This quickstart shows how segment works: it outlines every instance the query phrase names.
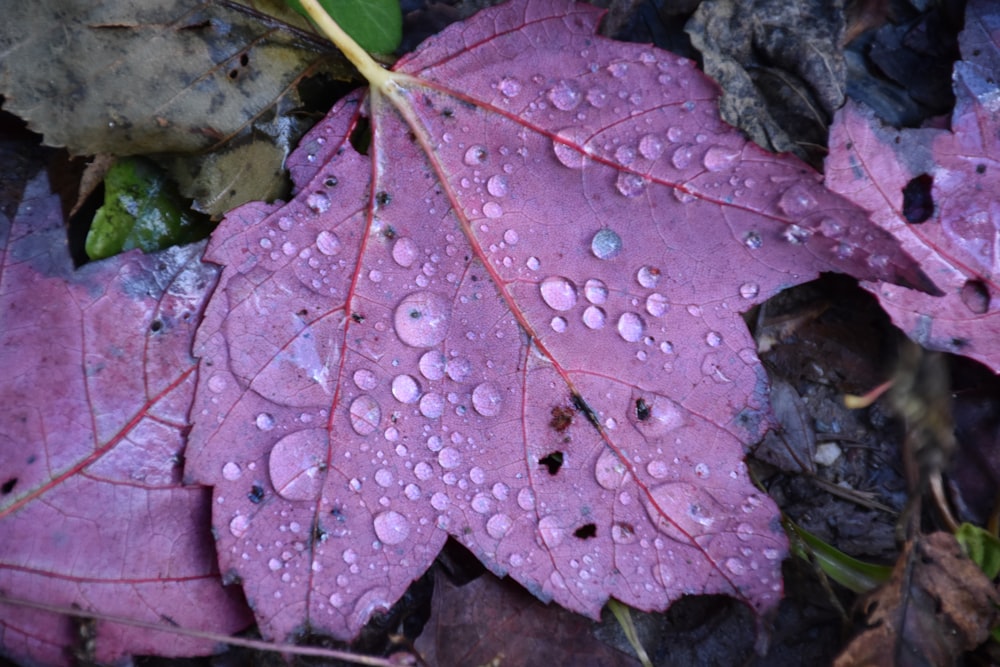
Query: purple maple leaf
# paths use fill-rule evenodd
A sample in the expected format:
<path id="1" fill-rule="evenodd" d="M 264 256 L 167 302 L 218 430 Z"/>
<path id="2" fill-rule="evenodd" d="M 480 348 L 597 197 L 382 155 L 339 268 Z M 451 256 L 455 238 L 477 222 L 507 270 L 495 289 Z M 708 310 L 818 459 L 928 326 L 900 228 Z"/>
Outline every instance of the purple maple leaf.
<path id="1" fill-rule="evenodd" d="M 831 129 L 830 154 L 826 164 L 828 186 L 872 212 L 873 220 L 896 237 L 947 295 L 939 298 L 896 285 L 881 283 L 867 285 L 900 328 L 921 345 L 970 356 L 1000 372 L 1000 309 L 997 305 L 1000 234 L 1000 91 L 995 80 L 1000 67 L 1000 13 L 994 3 L 975 1 L 968 4 L 966 23 L 959 40 L 964 60 L 956 63 L 953 77 L 956 101 L 950 130 L 883 128 L 871 112 L 851 102 L 837 116 Z"/>
<path id="2" fill-rule="evenodd" d="M 205 295 L 214 283 L 217 270 L 200 262 L 201 244 L 148 256 L 132 253 L 74 270 L 67 248 L 60 197 L 51 193 L 43 168 L 26 185 L 13 219 L 0 213 L 0 357 L 5 365 L 0 387 L 0 591 L 7 597 L 162 624 L 167 620 L 185 627 L 229 634 L 251 622 L 238 591 L 222 587 L 209 540 L 210 496 L 206 489 L 181 486 L 180 460 L 197 367 L 188 352 Z M 0 652 L 30 664 L 71 665 L 70 649 L 80 639 L 70 617 L 0 603 Z M 217 648 L 212 642 L 101 621 L 93 658 L 108 663 L 134 654 L 189 655 L 210 653 Z M 28 170 L 21 162 L 4 161 L 11 174 Z"/>
<path id="3" fill-rule="evenodd" d="M 818 176 L 797 159 L 767 154 L 717 119 L 717 89 L 687 61 L 651 47 L 613 42 L 593 35 L 600 11 L 564 1 L 518 1 L 483 12 L 465 24 L 453 26 L 396 65 L 402 74 L 387 89 L 348 97 L 306 138 L 291 161 L 298 194 L 288 205 L 251 204 L 228 214 L 205 255 L 225 267 L 196 339 L 196 355 L 202 358 L 186 472 L 190 479 L 215 486 L 214 520 L 223 575 L 241 581 L 264 636 L 285 637 L 306 627 L 350 638 L 375 610 L 389 606 L 429 566 L 450 533 L 494 571 L 517 579 L 537 596 L 594 617 L 610 595 L 641 609 L 661 609 L 684 594 L 725 593 L 762 612 L 773 608 L 782 593 L 780 564 L 788 548 L 774 503 L 749 481 L 742 454 L 767 429 L 767 380 L 739 314 L 784 288 L 831 269 L 934 289 L 914 263 L 854 205 L 824 189 Z M 366 156 L 350 143 L 366 122 L 372 131 Z"/>

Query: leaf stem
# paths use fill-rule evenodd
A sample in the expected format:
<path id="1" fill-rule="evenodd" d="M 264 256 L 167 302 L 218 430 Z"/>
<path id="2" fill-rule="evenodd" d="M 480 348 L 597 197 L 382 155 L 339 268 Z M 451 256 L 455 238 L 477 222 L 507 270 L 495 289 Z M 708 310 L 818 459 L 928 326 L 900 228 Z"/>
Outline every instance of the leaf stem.
<path id="1" fill-rule="evenodd" d="M 346 56 L 373 88 L 386 91 L 390 81 L 394 78 L 392 74 L 384 69 L 322 9 L 318 0 L 300 0 L 303 7 L 307 12 L 312 20 L 334 45 Z"/>

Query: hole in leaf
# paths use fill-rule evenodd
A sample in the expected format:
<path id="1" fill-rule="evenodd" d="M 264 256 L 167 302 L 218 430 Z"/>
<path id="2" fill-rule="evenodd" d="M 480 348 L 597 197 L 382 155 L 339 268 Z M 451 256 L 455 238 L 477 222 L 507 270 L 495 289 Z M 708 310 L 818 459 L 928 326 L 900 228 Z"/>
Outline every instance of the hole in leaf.
<path id="1" fill-rule="evenodd" d="M 259 504 L 263 500 L 264 496 L 264 490 L 262 486 L 256 484 L 252 486 L 251 492 L 247 496 L 250 501 L 255 504 Z"/>
<path id="2" fill-rule="evenodd" d="M 963 302 L 972 313 L 979 314 L 985 314 L 989 308 L 990 300 L 990 294 L 988 289 L 984 282 L 980 280 L 967 280 L 960 290 L 960 296 Z"/>
<path id="3" fill-rule="evenodd" d="M 245 67 L 247 66 L 249 62 L 249 58 L 248 54 L 244 53 L 242 53 L 239 60 L 241 66 Z"/>
<path id="4" fill-rule="evenodd" d="M 548 425 L 558 433 L 562 433 L 567 430 L 572 423 L 574 411 L 564 406 L 557 406 L 552 408 L 551 413 L 552 417 Z"/>
<path id="5" fill-rule="evenodd" d="M 649 406 L 644 399 L 640 397 L 636 401 L 635 410 L 636 408 L 636 418 L 640 421 L 646 421 L 650 417 L 651 411 Z"/>
<path id="6" fill-rule="evenodd" d="M 18 478 L 14 477 L 4 482 L 2 486 L 0 486 L 0 493 L 6 495 L 12 492 L 18 482 Z"/>
<path id="7" fill-rule="evenodd" d="M 358 313 L 352 313 L 351 318 L 355 323 L 361 323 L 365 320 L 364 316 Z"/>
<path id="8" fill-rule="evenodd" d="M 981 175 L 985 173 L 987 168 L 985 164 L 980 164 L 976 165 L 975 170 L 977 174 Z"/>
<path id="9" fill-rule="evenodd" d="M 396 231 L 393 226 L 388 226 L 383 233 L 384 237 L 388 240 L 393 240 L 398 236 Z"/>
<path id="10" fill-rule="evenodd" d="M 910 180 L 902 190 L 903 198 L 902 212 L 907 221 L 912 224 L 916 224 L 924 222 L 932 216 L 934 209 L 934 203 L 932 195 L 933 178 L 927 174 L 923 174 Z"/>
<path id="11" fill-rule="evenodd" d="M 160 332 L 163 328 L 163 322 L 158 319 L 152 322 L 150 326 L 150 330 L 152 333 L 156 333 Z"/>
<path id="12" fill-rule="evenodd" d="M 385 207 L 391 202 L 392 198 L 390 194 L 384 191 L 381 191 L 375 194 L 375 200 L 376 204 L 380 207 Z"/>
<path id="13" fill-rule="evenodd" d="M 369 120 L 364 117 L 359 117 L 349 136 L 349 140 L 353 148 L 359 153 L 367 156 L 371 142 L 371 129 Z"/>
<path id="14" fill-rule="evenodd" d="M 580 539 L 588 539 L 596 537 L 597 532 L 595 523 L 588 523 L 574 531 L 574 536 Z"/>
<path id="15" fill-rule="evenodd" d="M 555 476 L 563 464 L 564 460 L 564 454 L 560 451 L 553 451 L 538 461 L 540 465 L 546 467 L 549 474 Z"/>
<path id="16" fill-rule="evenodd" d="M 324 186 L 331 188 L 336 186 L 339 182 L 336 176 L 328 176 L 324 181 Z"/>

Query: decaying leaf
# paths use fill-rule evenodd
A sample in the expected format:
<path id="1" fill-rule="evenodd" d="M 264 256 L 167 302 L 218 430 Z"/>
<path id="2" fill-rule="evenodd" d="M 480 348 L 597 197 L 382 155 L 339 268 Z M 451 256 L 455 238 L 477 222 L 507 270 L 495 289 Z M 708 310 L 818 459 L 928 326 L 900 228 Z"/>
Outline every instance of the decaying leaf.
<path id="1" fill-rule="evenodd" d="M 965 557 L 952 533 L 938 532 L 909 541 L 900 556 L 891 579 L 868 597 L 863 607 L 867 617 L 867 628 L 852 641 L 834 663 L 837 667 L 943 665 L 954 664 L 962 652 L 971 650 L 987 639 L 991 628 L 997 622 L 1000 595 L 976 564 Z"/>
<path id="2" fill-rule="evenodd" d="M 650 47 L 612 42 L 593 35 L 600 12 L 564 1 L 519 0 L 493 9 L 430 40 L 389 73 L 368 66 L 375 88 L 343 99 L 290 159 L 299 195 L 286 205 L 250 204 L 228 214 L 205 256 L 225 267 L 196 340 L 201 366 L 185 475 L 215 488 L 213 508 L 221 570 L 241 582 L 265 636 L 285 637 L 304 627 L 350 638 L 375 610 L 390 605 L 430 564 L 450 533 L 497 574 L 508 574 L 542 598 L 595 617 L 610 595 L 641 609 L 661 609 L 682 595 L 715 592 L 735 596 L 760 613 L 773 609 L 781 593 L 780 564 L 787 547 L 774 504 L 750 483 L 742 460 L 744 443 L 756 441 L 769 424 L 766 379 L 740 313 L 786 287 L 831 269 L 934 289 L 925 276 L 860 210 L 822 188 L 819 177 L 798 160 L 764 152 L 717 119 L 715 87 L 688 62 Z M 371 132 L 366 156 L 350 140 Z"/>

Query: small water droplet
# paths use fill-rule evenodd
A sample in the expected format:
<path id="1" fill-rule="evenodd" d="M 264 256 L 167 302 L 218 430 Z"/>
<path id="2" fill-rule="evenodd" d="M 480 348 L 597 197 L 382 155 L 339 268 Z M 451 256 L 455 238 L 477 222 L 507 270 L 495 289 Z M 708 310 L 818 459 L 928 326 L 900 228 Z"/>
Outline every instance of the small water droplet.
<path id="1" fill-rule="evenodd" d="M 782 231 L 782 237 L 788 242 L 794 245 L 799 245 L 804 243 L 808 240 L 812 233 L 811 231 L 803 228 L 796 224 L 791 224 Z"/>
<path id="2" fill-rule="evenodd" d="M 763 242 L 761 236 L 755 231 L 749 231 L 744 237 L 744 244 L 751 249 L 758 249 L 762 247 Z"/>
<path id="3" fill-rule="evenodd" d="M 349 410 L 352 428 L 359 435 L 365 436 L 370 434 L 378 428 L 381 417 L 381 410 L 379 404 L 373 397 L 367 395 L 363 395 L 354 399 L 351 404 Z"/>
<path id="4" fill-rule="evenodd" d="M 801 184 L 797 183 L 787 189 L 780 197 L 778 203 L 778 208 L 789 217 L 796 218 L 800 217 L 813 209 L 817 206 L 817 202 L 809 190 Z"/>
<path id="5" fill-rule="evenodd" d="M 270 250 L 273 246 L 272 241 L 268 238 L 261 238 L 259 241 L 259 245 L 266 250 Z"/>
<path id="6" fill-rule="evenodd" d="M 250 525 L 250 519 L 244 515 L 237 515 L 229 522 L 229 528 L 232 535 L 237 538 L 241 538 L 248 532 Z"/>
<path id="7" fill-rule="evenodd" d="M 477 493 L 473 498 L 470 505 L 473 510 L 480 514 L 484 514 L 489 513 L 492 509 L 492 500 L 487 494 L 481 493 Z"/>
<path id="8" fill-rule="evenodd" d="M 508 194 L 509 190 L 508 180 L 506 176 L 497 174 L 491 177 L 487 181 L 487 190 L 493 197 L 503 197 Z"/>
<path id="9" fill-rule="evenodd" d="M 736 558 L 729 558 L 724 563 L 726 568 L 733 574 L 738 576 L 746 574 L 746 567 L 740 559 Z"/>
<path id="10" fill-rule="evenodd" d="M 240 478 L 242 474 L 242 470 L 240 465 L 234 462 L 227 462 L 222 469 L 223 478 L 229 481 L 234 481 Z"/>
<path id="11" fill-rule="evenodd" d="M 522 91 L 522 86 L 519 80 L 511 77 L 504 77 L 498 84 L 498 89 L 504 96 L 510 98 L 515 97 Z"/>
<path id="12" fill-rule="evenodd" d="M 599 307 L 591 305 L 586 308 L 583 313 L 582 318 L 583 323 L 590 329 L 595 330 L 603 328 L 606 322 L 606 315 L 603 309 Z"/>
<path id="13" fill-rule="evenodd" d="M 703 164 L 707 170 L 715 172 L 724 170 L 729 168 L 739 160 L 741 154 L 739 150 L 735 148 L 722 146 L 715 146 L 708 148 L 703 158 Z"/>
<path id="14" fill-rule="evenodd" d="M 493 417 L 499 414 L 502 406 L 503 398 L 500 388 L 495 384 L 491 382 L 485 382 L 476 386 L 472 394 L 472 400 L 474 409 L 481 415 L 485 417 Z"/>
<path id="15" fill-rule="evenodd" d="M 445 375 L 447 359 L 443 353 L 437 350 L 432 350 L 423 354 L 418 362 L 418 366 L 421 373 L 426 379 L 433 381 L 442 379 Z"/>
<path id="16" fill-rule="evenodd" d="M 268 562 L 268 566 L 269 570 L 273 571 L 277 571 L 282 569 L 283 565 L 282 561 L 276 558 L 271 558 Z"/>
<path id="17" fill-rule="evenodd" d="M 507 499 L 509 492 L 509 487 L 505 484 L 501 482 L 498 482 L 493 485 L 491 491 L 494 497 L 495 498 L 500 501 L 504 501 Z"/>
<path id="18" fill-rule="evenodd" d="M 447 334 L 451 309 L 451 302 L 435 292 L 416 292 L 405 297 L 396 308 L 394 315 L 395 331 L 402 342 L 413 347 L 431 347 L 443 341 Z"/>
<path id="19" fill-rule="evenodd" d="M 443 511 L 447 510 L 450 504 L 450 500 L 446 494 L 441 492 L 435 492 L 431 497 L 431 506 L 438 511 Z"/>
<path id="20" fill-rule="evenodd" d="M 539 519 L 538 530 L 542 540 L 547 547 L 551 549 L 559 546 L 564 540 L 566 536 L 566 532 L 558 518 L 553 515 L 548 515 Z"/>
<path id="21" fill-rule="evenodd" d="M 643 177 L 636 174 L 623 172 L 618 175 L 616 182 L 616 187 L 619 193 L 627 197 L 631 198 L 640 196 L 645 190 L 647 182 Z"/>
<path id="22" fill-rule="evenodd" d="M 651 289 L 656 287 L 660 280 L 661 276 L 661 272 L 659 268 L 648 266 L 641 266 L 637 273 L 636 278 L 641 286 Z"/>
<path id="23" fill-rule="evenodd" d="M 289 257 L 293 256 L 297 250 L 295 244 L 289 241 L 285 241 L 281 247 L 283 254 Z"/>
<path id="24" fill-rule="evenodd" d="M 409 500 L 413 501 L 417 501 L 422 497 L 422 493 L 420 487 L 415 484 L 410 483 L 405 486 L 404 490 L 404 494 Z"/>
<path id="25" fill-rule="evenodd" d="M 585 284 L 584 289 L 585 298 L 591 303 L 597 305 L 604 304 L 607 300 L 609 291 L 605 283 L 598 279 L 588 279 Z"/>
<path id="26" fill-rule="evenodd" d="M 753 539 L 755 532 L 753 526 L 747 523 L 740 523 L 737 527 L 736 533 L 738 538 L 742 541 L 749 541 Z"/>
<path id="27" fill-rule="evenodd" d="M 694 468 L 695 475 L 699 478 L 704 479 L 708 478 L 710 475 L 710 468 L 706 463 L 700 462 L 695 465 Z"/>
<path id="28" fill-rule="evenodd" d="M 551 329 L 557 333 L 563 333 L 566 331 L 568 324 L 565 318 L 557 316 L 550 319 L 550 325 Z"/>
<path id="29" fill-rule="evenodd" d="M 283 216 L 279 218 L 277 223 L 279 228 L 284 231 L 290 231 L 295 223 L 292 218 L 287 216 Z"/>
<path id="30" fill-rule="evenodd" d="M 377 386 L 377 376 L 371 370 L 365 369 L 358 369 L 353 375 L 353 381 L 358 388 L 364 391 L 369 391 L 373 389 Z"/>
<path id="31" fill-rule="evenodd" d="M 711 347 L 717 347 L 722 343 L 722 338 L 719 333 L 714 331 L 710 331 L 706 336 L 705 340 L 707 344 Z"/>
<path id="32" fill-rule="evenodd" d="M 669 303 L 664 295 L 657 293 L 652 293 L 646 298 L 645 307 L 647 313 L 654 317 L 662 317 L 669 309 Z"/>
<path id="33" fill-rule="evenodd" d="M 410 532 L 410 525 L 408 520 L 401 514 L 390 510 L 377 515 L 374 519 L 374 528 L 376 535 L 381 542 L 388 545 L 394 545 L 399 544 L 406 540 Z"/>
<path id="34" fill-rule="evenodd" d="M 617 329 L 621 338 L 628 342 L 636 342 L 641 339 L 645 329 L 644 323 L 638 314 L 631 312 L 625 312 L 619 318 L 617 325 Z"/>
<path id="35" fill-rule="evenodd" d="M 577 291 L 575 286 L 566 278 L 558 276 L 552 276 L 545 279 L 541 282 L 539 287 L 542 298 L 548 306 L 558 311 L 567 311 L 573 308 L 577 301 Z"/>
<path id="36" fill-rule="evenodd" d="M 506 244 L 510 245 L 514 245 L 518 242 L 519 236 L 516 231 L 512 229 L 509 229 L 505 231 L 503 238 Z"/>
<path id="37" fill-rule="evenodd" d="M 869 257 L 867 261 L 868 265 L 877 270 L 883 270 L 889 265 L 889 257 L 886 255 L 874 254 Z"/>
<path id="38" fill-rule="evenodd" d="M 692 156 L 693 154 L 691 149 L 687 146 L 681 146 L 675 150 L 671 158 L 671 163 L 678 169 L 685 169 L 691 162 Z"/>
<path id="39" fill-rule="evenodd" d="M 820 222 L 818 227 L 821 234 L 830 239 L 836 239 L 842 237 L 845 231 L 843 224 L 835 218 L 829 217 L 825 217 Z"/>
<path id="40" fill-rule="evenodd" d="M 376 471 L 374 477 L 376 484 L 384 488 L 391 486 L 394 480 L 394 475 L 388 470 L 383 468 Z"/>
<path id="41" fill-rule="evenodd" d="M 739 291 L 740 295 L 744 298 L 749 299 L 755 298 L 759 293 L 759 285 L 756 283 L 751 283 L 744 283 L 740 286 Z"/>
<path id="42" fill-rule="evenodd" d="M 622 239 L 615 231 L 606 228 L 602 228 L 593 237 L 591 243 L 591 249 L 593 253 L 598 259 L 605 260 L 611 259 L 619 255 L 622 249 Z"/>
<path id="43" fill-rule="evenodd" d="M 486 528 L 487 534 L 494 539 L 500 539 L 506 535 L 512 527 L 513 523 L 510 517 L 505 514 L 495 514 L 487 521 Z"/>
<path id="44" fill-rule="evenodd" d="M 582 143 L 583 137 L 582 131 L 577 128 L 568 128 L 557 132 L 556 137 L 565 141 L 553 140 L 553 149 L 556 156 L 560 163 L 569 168 L 576 169 L 582 168 L 584 161 L 584 156 L 577 148 L 573 147 Z"/>
<path id="45" fill-rule="evenodd" d="M 636 150 L 630 146 L 622 145 L 617 148 L 615 152 L 615 158 L 621 165 L 626 166 L 634 162 L 636 155 Z"/>
<path id="46" fill-rule="evenodd" d="M 463 161 L 467 166 L 476 166 L 484 164 L 487 160 L 488 156 L 488 151 L 483 145 L 474 145 L 466 150 Z"/>
<path id="47" fill-rule="evenodd" d="M 428 463 L 421 461 L 414 466 L 414 474 L 420 481 L 428 481 L 433 475 L 433 468 Z"/>
<path id="48" fill-rule="evenodd" d="M 335 256 L 341 249 L 341 243 L 338 236 L 332 232 L 323 230 L 316 236 L 316 245 L 318 250 L 323 254 L 327 256 Z"/>
<path id="49" fill-rule="evenodd" d="M 518 504 L 521 509 L 528 511 L 533 510 L 535 506 L 535 500 L 533 491 L 529 487 L 524 487 L 518 492 L 517 499 Z"/>
<path id="50" fill-rule="evenodd" d="M 628 64 L 624 62 L 614 62 L 607 66 L 607 70 L 614 78 L 622 78 L 627 74 L 628 68 Z"/>
<path id="51" fill-rule="evenodd" d="M 255 419 L 255 426 L 262 431 L 269 431 L 273 429 L 276 423 L 275 417 L 268 413 L 259 413 Z"/>
<path id="52" fill-rule="evenodd" d="M 418 400 L 420 394 L 420 390 L 416 380 L 410 375 L 403 374 L 395 377 L 392 382 L 391 389 L 393 396 L 399 401 L 405 404 L 413 403 Z"/>
<path id="53" fill-rule="evenodd" d="M 548 91 L 547 97 L 557 109 L 564 111 L 570 111 L 577 107 L 582 99 L 582 95 L 573 81 L 561 80 L 558 84 Z"/>
<path id="54" fill-rule="evenodd" d="M 540 268 L 540 260 L 536 257 L 532 256 L 527 259 L 525 263 L 528 269 L 535 271 Z"/>
<path id="55" fill-rule="evenodd" d="M 457 449 L 450 447 L 444 447 L 438 454 L 438 462 L 441 467 L 445 469 L 453 469 L 461 465 L 462 458 L 461 454 Z"/>
<path id="56" fill-rule="evenodd" d="M 394 261 L 400 266 L 404 268 L 408 268 L 415 262 L 418 257 L 419 252 L 416 243 L 408 237 L 400 237 L 395 240 L 392 249 L 392 256 Z"/>
<path id="57" fill-rule="evenodd" d="M 586 92 L 586 98 L 588 103 L 595 108 L 603 108 L 608 103 L 608 95 L 602 88 L 592 88 Z"/>
<path id="58" fill-rule="evenodd" d="M 471 362 L 465 357 L 456 357 L 446 361 L 446 373 L 450 379 L 456 382 L 464 382 L 470 375 L 472 368 Z"/>
<path id="59" fill-rule="evenodd" d="M 637 539 L 634 528 L 629 524 L 625 524 L 617 522 L 612 525 L 611 534 L 612 539 L 615 543 L 625 545 L 634 543 Z"/>
<path id="60" fill-rule="evenodd" d="M 490 201 L 483 204 L 483 214 L 488 218 L 494 219 L 499 218 L 503 215 L 503 209 L 497 202 Z"/>
<path id="61" fill-rule="evenodd" d="M 646 158 L 652 160 L 659 158 L 663 151 L 663 143 L 658 137 L 652 134 L 647 134 L 640 138 L 639 145 L 639 153 Z"/>
<path id="62" fill-rule="evenodd" d="M 649 475 L 656 479 L 662 479 L 668 476 L 670 471 L 669 465 L 665 462 L 658 459 L 654 459 L 647 464 L 646 468 Z"/>

